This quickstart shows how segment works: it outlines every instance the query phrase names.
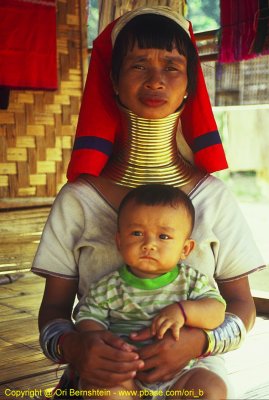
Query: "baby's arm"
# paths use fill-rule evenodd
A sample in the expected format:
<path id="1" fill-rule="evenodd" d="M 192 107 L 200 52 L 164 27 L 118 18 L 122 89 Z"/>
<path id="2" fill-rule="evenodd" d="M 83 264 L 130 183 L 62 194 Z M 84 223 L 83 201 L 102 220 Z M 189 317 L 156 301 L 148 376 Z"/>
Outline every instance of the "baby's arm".
<path id="1" fill-rule="evenodd" d="M 152 335 L 156 335 L 159 339 L 162 339 L 167 330 L 171 329 L 173 335 L 176 340 L 179 340 L 180 328 L 184 325 L 205 329 L 213 329 L 220 325 L 224 321 L 225 315 L 225 304 L 213 298 L 201 298 L 203 299 L 191 300 L 184 300 L 178 303 L 172 304 L 162 309 L 159 313 L 153 320 L 151 327 L 151 331 Z"/>

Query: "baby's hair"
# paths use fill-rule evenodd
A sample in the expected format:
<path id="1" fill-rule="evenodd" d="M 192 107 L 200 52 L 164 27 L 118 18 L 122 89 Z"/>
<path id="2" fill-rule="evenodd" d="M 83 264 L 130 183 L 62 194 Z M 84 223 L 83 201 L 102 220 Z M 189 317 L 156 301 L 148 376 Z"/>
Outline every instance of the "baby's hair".
<path id="1" fill-rule="evenodd" d="M 118 212 L 118 228 L 119 226 L 119 220 L 123 209 L 132 201 L 138 205 L 156 206 L 157 205 L 170 206 L 174 208 L 183 207 L 186 211 L 188 216 L 189 216 L 191 228 L 190 231 L 192 231 L 194 225 L 195 217 L 195 210 L 193 205 L 190 199 L 183 191 L 178 188 L 169 185 L 159 184 L 145 184 L 131 190 L 123 199 L 120 204 Z"/>
<path id="2" fill-rule="evenodd" d="M 135 17 L 125 25 L 125 27 L 119 32 L 113 49 L 112 58 L 112 77 L 114 82 L 118 83 L 120 71 L 124 58 L 129 50 L 132 50 L 136 42 L 139 48 L 151 48 L 166 49 L 167 51 L 171 51 L 175 45 L 178 51 L 178 52 L 186 57 L 187 61 L 187 71 L 188 85 L 187 90 L 189 95 L 194 94 L 196 87 L 196 82 L 198 66 L 198 54 L 196 49 L 186 31 L 174 21 L 162 15 L 150 14 L 143 14 Z"/>

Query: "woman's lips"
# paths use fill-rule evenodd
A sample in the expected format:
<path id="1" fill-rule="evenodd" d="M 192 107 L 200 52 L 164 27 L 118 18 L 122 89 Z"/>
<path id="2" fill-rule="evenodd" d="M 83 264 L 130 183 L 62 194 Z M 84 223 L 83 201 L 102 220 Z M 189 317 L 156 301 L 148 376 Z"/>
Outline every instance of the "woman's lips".
<path id="1" fill-rule="evenodd" d="M 166 103 L 166 100 L 164 98 L 156 97 L 141 97 L 141 102 L 145 105 L 151 107 L 158 107 Z"/>

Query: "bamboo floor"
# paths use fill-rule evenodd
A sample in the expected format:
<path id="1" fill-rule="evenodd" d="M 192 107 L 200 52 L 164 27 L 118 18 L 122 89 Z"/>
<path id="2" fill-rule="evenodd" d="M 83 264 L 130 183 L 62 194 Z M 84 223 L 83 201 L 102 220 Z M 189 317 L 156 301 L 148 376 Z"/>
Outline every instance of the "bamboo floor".
<path id="1" fill-rule="evenodd" d="M 42 393 L 46 389 L 53 388 L 57 383 L 61 374 L 59 367 L 46 359 L 40 350 L 38 339 L 38 333 L 37 318 L 39 306 L 41 301 L 44 287 L 44 280 L 28 272 L 20 276 L 18 280 L 0 286 L 0 312 L 1 316 L 0 331 L 0 400 L 12 399 L 11 394 L 13 390 L 30 391 L 35 391 L 36 397 Z M 18 396 L 17 398 L 31 399 L 35 397 L 32 392 L 27 396 Z"/>
<path id="2" fill-rule="evenodd" d="M 40 350 L 38 339 L 37 315 L 44 288 L 44 279 L 33 275 L 29 270 L 40 239 L 43 228 L 50 210 L 50 206 L 43 206 L 20 209 L 0 210 L 0 400 L 16 398 L 32 399 L 40 397 L 44 390 L 55 387 L 61 374 L 59 367 L 46 359 Z M 24 391 L 16 397 L 13 396 L 13 390 L 19 390 Z"/>
<path id="3" fill-rule="evenodd" d="M 0 275 L 12 272 L 29 270 L 40 239 L 41 234 L 49 213 L 51 207 L 34 207 L 36 208 L 19 209 L 6 211 L 2 210 L 0 212 Z"/>

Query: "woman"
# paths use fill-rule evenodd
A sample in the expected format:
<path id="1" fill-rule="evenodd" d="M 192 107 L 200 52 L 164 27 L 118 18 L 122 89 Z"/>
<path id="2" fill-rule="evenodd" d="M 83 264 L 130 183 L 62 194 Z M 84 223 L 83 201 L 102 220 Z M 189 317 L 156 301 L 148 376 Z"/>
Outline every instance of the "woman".
<path id="1" fill-rule="evenodd" d="M 192 372 L 181 377 L 181 388 L 190 391 L 199 389 L 205 398 L 227 398 L 227 379 L 221 354 L 238 347 L 244 339 L 245 331 L 252 327 L 255 317 L 255 308 L 250 292 L 247 275 L 261 267 L 263 263 L 235 201 L 221 182 L 206 173 L 227 167 L 211 110 L 196 52 L 190 38 L 187 21 L 166 8 L 152 7 L 139 9 L 124 16 L 107 28 L 96 41 L 81 109 L 76 139 L 68 173 L 69 181 L 57 196 L 44 232 L 33 266 L 33 272 L 46 277 L 46 285 L 39 316 L 41 346 L 47 356 L 56 362 L 63 361 L 69 363 L 79 376 L 87 378 L 96 387 L 112 387 L 136 375 L 142 381 L 150 383 L 169 380 L 192 359 L 203 356 Z M 217 285 L 227 304 L 226 320 L 217 330 L 208 332 L 196 329 L 183 328 L 178 343 L 170 335 L 135 352 L 121 352 L 122 341 L 107 331 L 97 335 L 76 332 L 70 319 L 76 294 L 81 299 L 91 281 L 95 281 L 121 264 L 121 260 L 115 248 L 114 237 L 116 230 L 116 210 L 121 200 L 131 187 L 150 182 L 160 182 L 177 186 L 190 196 L 197 211 L 193 237 L 198 244 L 187 262 L 208 275 L 212 283 Z M 175 137 L 180 113 L 184 136 L 193 148 L 195 166 L 185 161 L 181 154 L 189 149 L 182 136 Z M 147 339 L 149 331 L 137 333 L 136 340 Z M 114 47 L 111 68 L 111 39 Z M 113 86 L 110 81 L 110 68 Z"/>

